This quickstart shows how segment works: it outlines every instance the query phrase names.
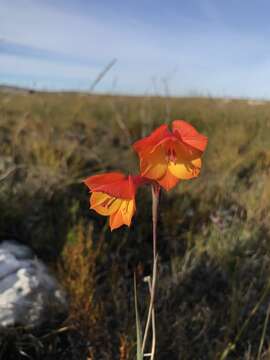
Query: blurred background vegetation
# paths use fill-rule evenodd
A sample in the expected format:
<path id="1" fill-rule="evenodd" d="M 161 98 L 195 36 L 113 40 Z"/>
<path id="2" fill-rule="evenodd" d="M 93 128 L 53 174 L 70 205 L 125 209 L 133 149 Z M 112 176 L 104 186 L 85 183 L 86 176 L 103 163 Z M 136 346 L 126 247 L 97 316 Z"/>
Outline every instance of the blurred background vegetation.
<path id="1" fill-rule="evenodd" d="M 268 322 L 270 293 L 270 200 L 270 103 L 230 99 L 99 96 L 71 93 L 35 93 L 2 91 L 0 95 L 0 239 L 16 239 L 28 245 L 48 264 L 68 293 L 70 309 L 68 318 L 53 329 L 47 327 L 30 332 L 25 329 L 11 329 L 0 335 L 1 359 L 57 359 L 120 360 L 135 359 L 135 321 L 133 291 L 133 272 L 137 273 L 140 310 L 146 311 L 147 287 L 142 278 L 150 273 L 152 256 L 151 243 L 151 198 L 149 188 L 140 190 L 137 201 L 137 212 L 131 228 L 122 228 L 111 233 L 104 218 L 89 210 L 88 192 L 82 181 L 85 177 L 105 171 L 116 170 L 137 173 L 138 161 L 130 145 L 162 123 L 184 118 L 209 138 L 209 145 L 203 160 L 203 168 L 200 178 L 182 182 L 171 193 L 162 193 L 158 228 L 159 280 L 157 298 L 157 359 L 167 360 L 202 359 L 268 359 L 270 355 L 269 343 L 270 331 Z"/>

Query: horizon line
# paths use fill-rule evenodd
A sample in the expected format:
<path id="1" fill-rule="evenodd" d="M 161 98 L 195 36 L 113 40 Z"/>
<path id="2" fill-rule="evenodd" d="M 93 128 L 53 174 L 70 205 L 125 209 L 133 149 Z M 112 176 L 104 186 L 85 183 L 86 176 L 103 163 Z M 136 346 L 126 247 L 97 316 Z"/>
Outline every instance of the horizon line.
<path id="1" fill-rule="evenodd" d="M 11 83 L 0 83 L 0 93 L 12 91 L 16 92 L 26 92 L 30 94 L 36 93 L 59 94 L 71 94 L 71 93 L 84 95 L 103 96 L 130 97 L 138 98 L 143 97 L 155 98 L 182 99 L 186 98 L 223 100 L 240 101 L 251 101 L 249 100 L 268 102 L 270 101 L 270 97 L 237 96 L 230 95 L 226 95 L 220 96 L 221 95 L 203 94 L 199 94 L 199 91 L 195 94 L 166 94 L 150 92 L 139 93 L 133 93 L 117 91 L 105 91 L 107 90 L 93 91 L 84 89 L 66 88 L 59 88 L 55 89 L 45 88 L 40 88 L 29 86 L 15 85 Z"/>

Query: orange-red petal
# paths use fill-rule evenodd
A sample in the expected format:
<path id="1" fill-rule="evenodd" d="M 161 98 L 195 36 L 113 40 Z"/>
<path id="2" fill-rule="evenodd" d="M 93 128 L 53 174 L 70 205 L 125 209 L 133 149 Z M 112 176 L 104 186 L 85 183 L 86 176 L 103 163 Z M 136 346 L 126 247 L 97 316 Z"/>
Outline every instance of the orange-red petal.
<path id="1" fill-rule="evenodd" d="M 89 177 L 84 181 L 91 191 L 102 192 L 107 194 L 116 198 L 127 199 L 131 199 L 135 197 L 135 187 L 132 176 L 126 176 L 120 173 L 107 173 L 105 174 L 97 175 Z"/>
<path id="2" fill-rule="evenodd" d="M 133 146 L 134 149 L 139 155 L 145 152 L 147 152 L 151 151 L 153 147 L 166 137 L 171 135 L 171 134 L 168 129 L 168 125 L 163 124 L 155 130 L 148 136 L 134 143 Z"/>
<path id="3" fill-rule="evenodd" d="M 208 140 L 207 137 L 199 133 L 193 126 L 186 122 L 182 120 L 176 120 L 172 122 L 173 133 L 177 135 L 178 134 L 183 142 L 202 152 L 204 151 L 207 145 Z"/>
<path id="4" fill-rule="evenodd" d="M 120 227 L 123 225 L 124 225 L 122 214 L 120 211 L 118 211 L 116 212 L 110 216 L 110 225 L 111 231 Z"/>
<path id="5" fill-rule="evenodd" d="M 159 147 L 152 154 L 151 152 L 144 156 L 141 156 L 140 167 L 141 172 L 142 176 L 147 177 L 147 178 L 156 180 L 164 176 L 166 172 L 167 168 L 167 162 L 165 157 L 165 153 L 163 147 Z"/>
<path id="6" fill-rule="evenodd" d="M 120 208 L 114 213 L 110 216 L 110 226 L 111 230 L 117 229 L 123 225 L 127 225 L 130 226 L 132 217 L 134 215 L 135 209 L 135 201 L 133 200 L 124 200 L 121 204 Z"/>
<path id="7" fill-rule="evenodd" d="M 160 185 L 161 186 L 167 191 L 171 190 L 172 188 L 176 186 L 179 181 L 179 179 L 173 175 L 170 171 L 167 170 L 166 173 L 161 179 L 157 180 Z"/>
<path id="8" fill-rule="evenodd" d="M 103 186 L 106 184 L 111 184 L 111 183 L 125 179 L 126 176 L 124 174 L 117 172 L 109 172 L 111 173 L 100 174 L 88 177 L 84 182 L 88 187 L 91 191 L 95 191 L 99 186 Z"/>
<path id="9" fill-rule="evenodd" d="M 178 142 L 174 142 L 173 146 L 174 152 L 175 150 L 176 160 L 178 162 L 189 162 L 196 159 L 200 158 L 202 156 L 202 152 L 200 150 L 196 149 L 195 148 L 184 143 L 180 140 L 176 141 Z"/>

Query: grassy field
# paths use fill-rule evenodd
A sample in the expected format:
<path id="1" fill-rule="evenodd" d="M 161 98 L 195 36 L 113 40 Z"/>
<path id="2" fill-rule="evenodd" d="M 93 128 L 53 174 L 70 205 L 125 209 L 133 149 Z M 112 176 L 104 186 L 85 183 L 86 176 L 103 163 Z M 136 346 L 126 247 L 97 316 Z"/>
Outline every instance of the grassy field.
<path id="1" fill-rule="evenodd" d="M 31 333 L 25 329 L 11 329 L 0 333 L 0 359 L 26 359 L 25 354 L 31 359 L 134 360 L 135 348 L 135 321 L 133 291 L 133 272 L 137 272 L 140 309 L 145 310 L 146 286 L 141 279 L 151 270 L 151 197 L 148 189 L 142 189 L 138 195 L 137 212 L 132 227 L 110 232 L 106 220 L 88 209 L 88 193 L 81 180 L 90 175 L 105 171 L 120 170 L 133 173 L 137 171 L 138 161 L 129 144 L 146 135 L 159 124 L 177 119 L 185 119 L 209 137 L 209 145 L 203 160 L 203 171 L 198 179 L 182 183 L 170 193 L 162 193 L 158 234 L 158 251 L 160 256 L 157 301 L 157 360 L 244 359 L 270 359 L 270 326 L 268 322 L 270 293 L 270 103 L 206 98 L 183 98 L 119 97 L 76 94 L 14 93 L 8 91 L 0 93 L 0 235 L 1 239 L 13 238 L 30 245 L 55 273 L 69 294 L 70 304 L 69 317 L 62 323 L 56 323 L 55 328 L 43 328 Z"/>

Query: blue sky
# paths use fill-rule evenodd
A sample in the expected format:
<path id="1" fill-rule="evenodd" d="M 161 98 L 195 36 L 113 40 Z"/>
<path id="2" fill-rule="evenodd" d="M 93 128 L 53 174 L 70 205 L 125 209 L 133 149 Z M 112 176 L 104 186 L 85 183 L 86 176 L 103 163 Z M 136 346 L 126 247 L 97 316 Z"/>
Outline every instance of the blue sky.
<path id="1" fill-rule="evenodd" d="M 0 0 L 0 83 L 35 87 L 41 89 L 68 89 L 89 90 L 94 79 L 111 60 L 116 58 L 117 62 L 95 89 L 100 92 L 139 94 L 164 94 L 168 92 L 173 95 L 199 95 L 270 98 L 270 24 L 269 20 L 270 4 L 269 0 L 192 0 L 186 1 L 166 0 L 87 0 Z"/>

